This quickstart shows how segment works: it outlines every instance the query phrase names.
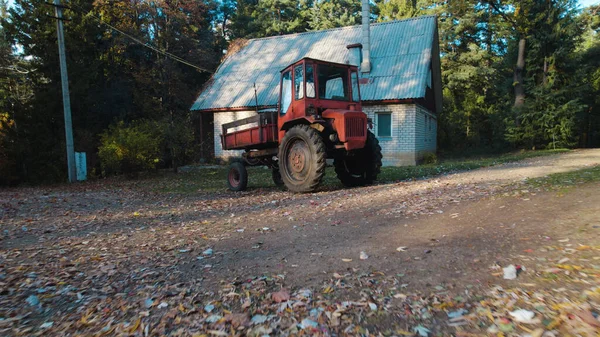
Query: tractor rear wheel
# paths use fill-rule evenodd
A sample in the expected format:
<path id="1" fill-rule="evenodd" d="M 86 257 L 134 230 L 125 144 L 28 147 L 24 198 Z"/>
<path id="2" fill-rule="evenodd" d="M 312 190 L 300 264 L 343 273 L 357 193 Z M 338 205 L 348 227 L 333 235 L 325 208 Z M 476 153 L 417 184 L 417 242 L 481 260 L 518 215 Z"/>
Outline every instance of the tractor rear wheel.
<path id="1" fill-rule="evenodd" d="M 245 166 L 242 162 L 237 161 L 230 164 L 228 172 L 227 182 L 228 188 L 232 191 L 242 191 L 246 189 L 248 181 L 248 173 Z"/>
<path id="2" fill-rule="evenodd" d="M 319 186 L 325 173 L 326 161 L 326 147 L 320 134 L 314 129 L 306 125 L 297 125 L 287 131 L 280 144 L 278 156 L 279 160 L 279 169 L 283 182 L 290 191 L 299 193 L 306 192 L 312 192 Z"/>
<path id="3" fill-rule="evenodd" d="M 336 173 L 338 178 L 345 186 L 350 187 L 361 186 L 371 184 L 375 181 L 380 171 L 382 164 L 382 159 L 381 148 L 377 139 L 373 133 L 368 130 L 366 143 L 364 148 L 356 151 L 350 155 L 341 155 L 335 158 L 334 163 Z"/>

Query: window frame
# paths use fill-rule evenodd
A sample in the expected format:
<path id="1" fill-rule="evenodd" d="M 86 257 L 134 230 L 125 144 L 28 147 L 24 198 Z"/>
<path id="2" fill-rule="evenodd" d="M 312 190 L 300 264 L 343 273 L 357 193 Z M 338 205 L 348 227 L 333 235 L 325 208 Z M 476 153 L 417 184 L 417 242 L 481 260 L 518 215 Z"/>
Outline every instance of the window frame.
<path id="1" fill-rule="evenodd" d="M 293 77 L 292 84 L 292 89 L 294 96 L 294 100 L 296 101 L 304 99 L 306 97 L 305 78 L 305 70 L 304 63 L 296 65 L 292 68 Z M 297 79 L 296 76 L 296 72 L 297 68 L 301 68 L 301 82 L 300 84 L 301 88 L 298 88 L 298 92 L 296 90 L 296 83 Z M 301 93 L 304 95 L 302 97 L 298 97 L 297 93 Z"/>
<path id="2" fill-rule="evenodd" d="M 304 66 L 304 84 L 305 92 L 304 94 L 305 98 L 313 98 L 311 99 L 317 98 L 318 91 L 317 86 L 315 79 L 316 72 L 316 68 L 315 64 L 311 63 L 305 63 Z M 312 78 L 313 92 L 312 96 L 308 95 L 307 88 L 308 90 L 307 84 L 309 83 L 308 80 L 308 73 L 307 69 L 310 67 L 311 69 Z"/>
<path id="3" fill-rule="evenodd" d="M 293 76 L 293 68 L 289 68 L 282 72 L 280 83 L 280 96 L 281 98 L 279 104 L 279 115 L 282 116 L 286 115 L 287 111 L 292 104 L 293 100 L 294 89 Z M 286 111 L 283 111 L 283 105 L 282 107 L 283 99 L 283 92 L 284 88 L 283 84 L 285 72 L 286 73 L 290 72 L 289 78 L 290 84 L 290 102 L 286 109 Z"/>
<path id="4" fill-rule="evenodd" d="M 360 77 L 357 71 L 350 70 L 350 77 L 351 97 L 351 101 L 356 103 L 361 102 L 360 87 Z M 354 99 L 354 90 L 353 75 L 357 76 L 356 77 L 356 89 L 357 100 Z"/>
<path id="5" fill-rule="evenodd" d="M 380 111 L 375 113 L 375 121 L 376 129 L 375 127 L 376 135 L 379 139 L 381 139 L 388 140 L 392 138 L 393 138 L 393 130 L 394 132 L 393 123 L 393 113 L 390 111 Z M 389 129 L 389 135 L 380 135 L 379 132 L 379 121 L 380 115 L 388 115 L 390 116 Z"/>
<path id="6" fill-rule="evenodd" d="M 350 73 L 344 67 L 340 66 L 333 65 L 317 64 L 316 68 L 314 68 L 315 76 L 318 82 L 316 95 L 319 100 L 326 100 L 344 102 L 353 102 L 352 97 L 350 81 Z M 324 95 L 325 97 L 327 92 L 327 88 L 326 84 L 330 79 L 326 79 L 325 83 L 321 83 L 320 73 L 321 67 L 336 68 L 344 70 L 346 71 L 345 77 L 346 81 L 344 81 L 344 77 L 339 77 L 342 81 L 342 89 L 345 94 L 347 94 L 347 99 L 338 99 L 328 98 L 322 97 L 320 92 L 322 88 L 325 88 Z"/>

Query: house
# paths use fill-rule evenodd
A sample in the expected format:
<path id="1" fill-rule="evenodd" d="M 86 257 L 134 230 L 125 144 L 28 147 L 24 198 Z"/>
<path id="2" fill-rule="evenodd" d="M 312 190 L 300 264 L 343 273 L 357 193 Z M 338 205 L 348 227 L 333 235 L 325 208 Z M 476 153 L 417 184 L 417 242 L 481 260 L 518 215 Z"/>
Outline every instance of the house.
<path id="1" fill-rule="evenodd" d="M 374 122 L 374 132 L 380 142 L 383 154 L 383 164 L 388 166 L 417 165 L 426 153 L 436 152 L 437 126 L 437 117 L 442 108 L 442 95 L 437 20 L 436 16 L 425 16 L 405 20 L 370 24 L 366 21 L 362 25 L 249 40 L 236 52 L 226 58 L 200 94 L 191 109 L 198 112 L 203 126 L 213 124 L 213 135 L 215 157 L 223 159 L 240 154 L 233 151 L 222 151 L 220 138 L 221 126 L 225 123 L 255 115 L 257 110 L 277 108 L 280 70 L 304 57 L 360 66 L 362 108 Z"/>

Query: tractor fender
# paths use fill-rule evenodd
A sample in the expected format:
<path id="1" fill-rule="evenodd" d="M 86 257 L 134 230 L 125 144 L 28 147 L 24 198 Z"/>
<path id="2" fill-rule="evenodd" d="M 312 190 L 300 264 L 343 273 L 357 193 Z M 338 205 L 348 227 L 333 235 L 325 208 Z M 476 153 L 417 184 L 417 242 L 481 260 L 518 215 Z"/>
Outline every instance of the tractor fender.
<path id="1" fill-rule="evenodd" d="M 309 117 L 303 117 L 288 121 L 283 124 L 281 128 L 282 131 L 286 131 L 297 125 L 309 125 L 319 131 L 322 131 L 324 127 L 322 124 L 325 124 L 326 122 L 322 120 L 318 120 L 316 119 L 312 116 L 307 116 Z"/>
<path id="2" fill-rule="evenodd" d="M 321 132 L 325 129 L 325 125 L 326 121 L 322 120 L 318 120 L 311 116 L 306 116 L 308 117 L 303 117 L 292 120 L 286 122 L 282 125 L 278 135 L 280 140 L 285 136 L 285 133 L 293 127 L 299 125 L 308 125 L 313 128 L 320 132 Z"/>

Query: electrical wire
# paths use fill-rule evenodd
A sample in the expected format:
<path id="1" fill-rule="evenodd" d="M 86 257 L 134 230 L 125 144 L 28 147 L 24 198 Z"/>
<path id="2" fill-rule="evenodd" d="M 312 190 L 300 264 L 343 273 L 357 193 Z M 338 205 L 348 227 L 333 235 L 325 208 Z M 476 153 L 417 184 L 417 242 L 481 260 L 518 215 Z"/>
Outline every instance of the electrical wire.
<path id="1" fill-rule="evenodd" d="M 100 24 L 104 25 L 114 31 L 119 33 L 128 38 L 141 45 L 157 52 L 176 61 L 186 65 L 194 68 L 198 70 L 214 74 L 214 71 L 209 70 L 205 68 L 195 65 L 173 54 L 154 46 L 149 43 L 145 42 L 123 31 L 104 21 L 100 18 L 96 16 L 90 11 L 85 14 L 88 15 Z M 84 12 L 85 10 L 78 5 L 71 3 L 70 6 L 76 6 L 80 11 Z"/>

